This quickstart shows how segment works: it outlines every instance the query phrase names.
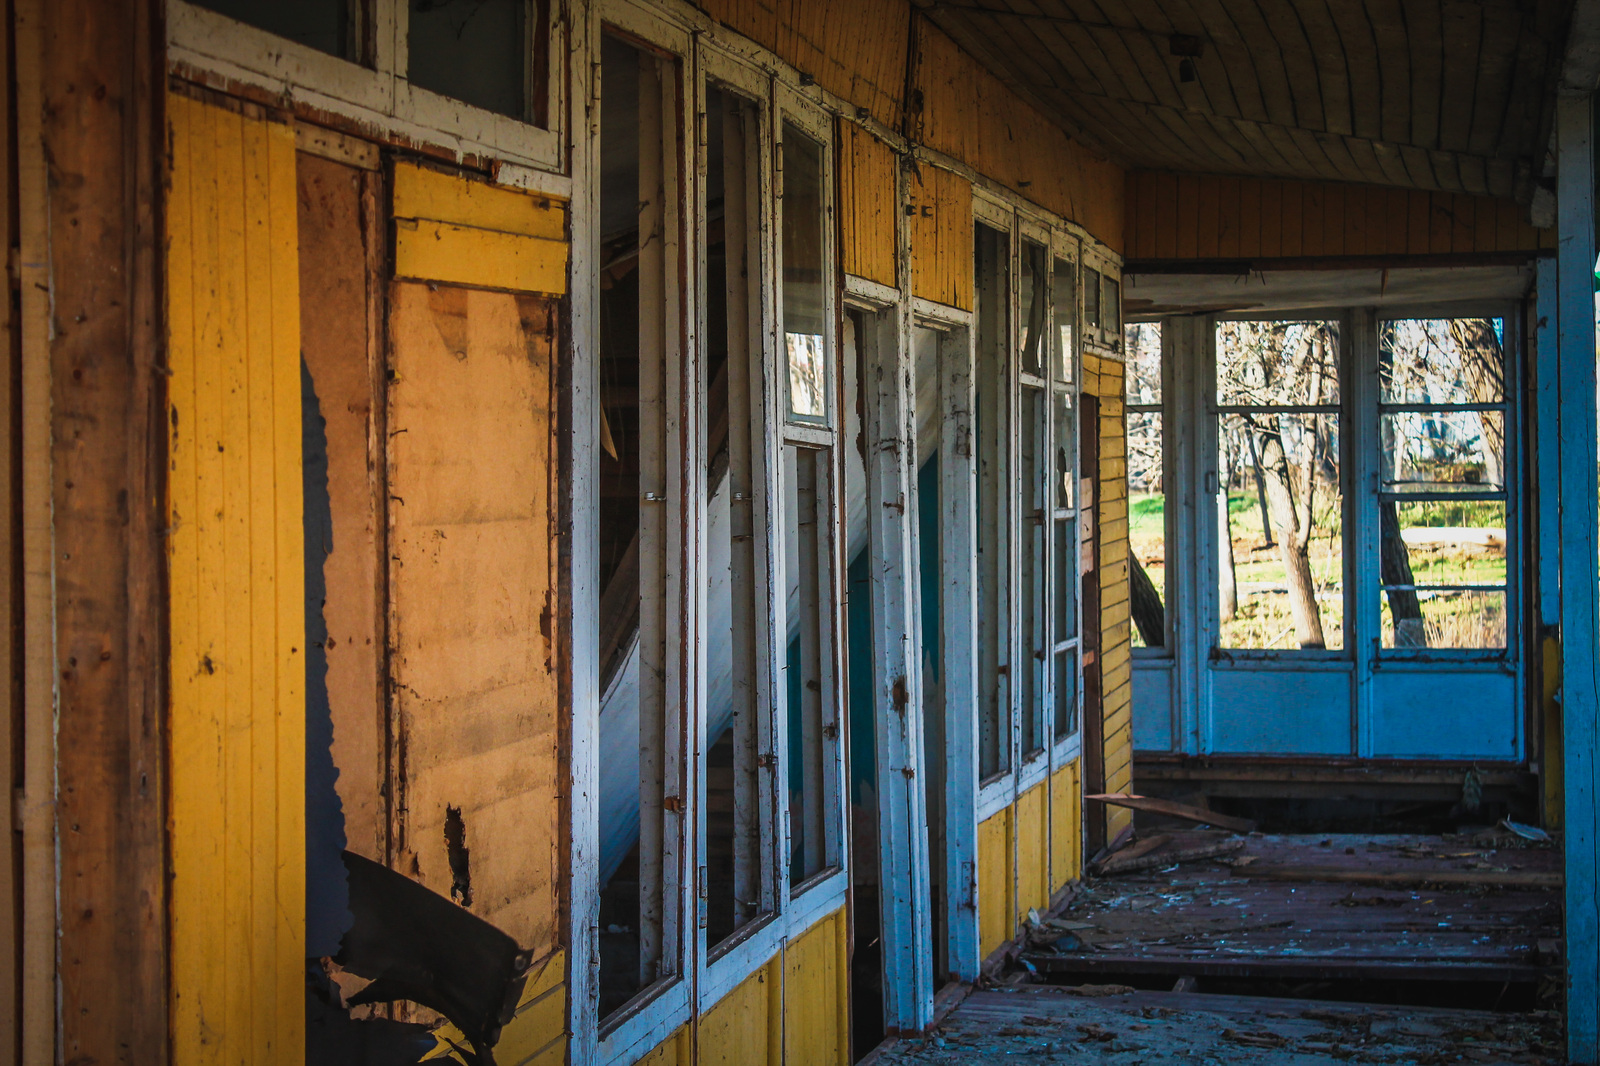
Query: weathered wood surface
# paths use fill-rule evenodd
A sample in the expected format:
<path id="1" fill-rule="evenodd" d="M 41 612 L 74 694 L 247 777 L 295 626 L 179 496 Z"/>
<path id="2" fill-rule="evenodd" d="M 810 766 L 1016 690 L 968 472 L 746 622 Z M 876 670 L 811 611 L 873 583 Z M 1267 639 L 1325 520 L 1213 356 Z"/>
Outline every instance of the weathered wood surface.
<path id="1" fill-rule="evenodd" d="M 1180 819 L 1242 833 L 1249 833 L 1255 831 L 1256 823 L 1252 820 L 1239 818 L 1178 802 L 1128 793 L 1102 794 L 1085 795 L 1087 800 Z"/>
<path id="2" fill-rule="evenodd" d="M 1078 4 L 1008 5 L 962 0 L 924 5 L 928 17 L 1036 109 L 1132 169 L 1369 183 L 1504 197 L 1527 191 L 1528 167 L 1537 175 L 1551 127 L 1546 102 L 1559 74 L 1561 31 L 1571 6 L 1561 0 L 1466 2 L 1459 0 L 1384 1 L 1332 0 L 1324 6 L 1269 0 L 1249 5 L 1161 0 L 1089 10 Z M 1185 82 L 1168 44 L 1176 33 L 1196 38 L 1200 46 L 1192 81 Z M 1204 194 L 1225 197 L 1230 191 L 1216 184 Z"/>
<path id="3" fill-rule="evenodd" d="M 67 1062 L 163 1061 L 167 1054 L 167 913 L 165 905 L 165 775 L 162 532 L 167 525 L 161 496 L 164 428 L 158 208 L 162 161 L 163 68 L 160 63 L 161 20 L 155 3 L 103 4 L 66 0 L 21 7 L 28 25 L 31 114 L 20 119 L 27 157 L 47 162 L 48 246 L 29 249 L 49 261 L 49 338 L 33 335 L 32 343 L 48 343 L 49 395 L 28 398 L 50 408 L 49 476 L 53 529 L 55 733 L 62 739 L 54 769 L 56 838 L 54 910 L 35 908 L 26 919 L 31 927 L 59 930 L 49 959 L 29 959 L 33 975 L 57 965 L 54 1016 L 61 1044 L 52 1052 L 36 1030 L 28 1052 Z M 30 789 L 26 802 L 43 813 L 51 798 Z M 34 766 L 29 783 L 49 781 L 49 768 Z M 43 830 L 46 823 L 30 818 L 29 830 Z"/>

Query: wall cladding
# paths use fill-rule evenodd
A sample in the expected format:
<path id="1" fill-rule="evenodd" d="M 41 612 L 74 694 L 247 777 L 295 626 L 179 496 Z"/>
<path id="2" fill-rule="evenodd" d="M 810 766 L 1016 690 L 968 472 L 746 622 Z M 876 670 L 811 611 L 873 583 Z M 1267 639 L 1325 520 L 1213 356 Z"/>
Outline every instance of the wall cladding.
<path id="1" fill-rule="evenodd" d="M 1554 249 L 1554 231 L 1534 229 L 1514 201 L 1461 193 L 1429 192 L 1354 184 L 1138 172 L 1127 174 L 1124 254 L 1128 259 L 1253 258 L 1500 253 Z"/>

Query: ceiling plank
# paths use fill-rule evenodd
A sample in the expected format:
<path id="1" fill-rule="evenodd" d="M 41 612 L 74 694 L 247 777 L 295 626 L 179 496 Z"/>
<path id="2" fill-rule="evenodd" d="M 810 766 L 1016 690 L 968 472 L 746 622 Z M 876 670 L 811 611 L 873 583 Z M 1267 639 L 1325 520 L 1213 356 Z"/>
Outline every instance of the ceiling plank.
<path id="1" fill-rule="evenodd" d="M 1475 75 L 1481 56 L 1482 36 L 1481 7 L 1474 3 L 1464 3 L 1459 0 L 1445 0 L 1442 6 L 1443 58 L 1441 86 L 1440 129 L 1437 147 L 1447 151 L 1464 151 L 1468 149 L 1475 101 L 1474 87 Z"/>
<path id="2" fill-rule="evenodd" d="M 1365 4 L 1351 4 L 1368 17 L 1372 28 L 1380 91 L 1380 137 L 1384 140 L 1397 143 L 1410 141 L 1412 136 L 1412 63 L 1406 23 L 1402 10 L 1402 0 L 1366 0 Z"/>

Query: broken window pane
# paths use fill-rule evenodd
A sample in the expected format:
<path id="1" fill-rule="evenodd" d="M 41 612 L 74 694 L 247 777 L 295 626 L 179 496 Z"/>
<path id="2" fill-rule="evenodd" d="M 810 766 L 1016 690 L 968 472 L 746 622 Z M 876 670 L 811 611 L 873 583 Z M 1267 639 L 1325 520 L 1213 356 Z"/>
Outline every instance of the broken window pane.
<path id="1" fill-rule="evenodd" d="M 1165 605 L 1167 601 L 1167 525 L 1164 465 L 1163 414 L 1158 410 L 1129 410 L 1127 417 L 1127 458 L 1130 568 L 1134 647 L 1164 647 L 1166 643 Z"/>
<path id="2" fill-rule="evenodd" d="M 543 102 L 547 48 L 546 3 L 532 3 L 528 0 L 409 0 L 407 77 L 412 84 L 471 105 L 544 126 Z"/>
<path id="3" fill-rule="evenodd" d="M 605 87 L 601 116 L 600 392 L 599 608 L 600 716 L 600 1012 L 608 1015 L 650 984 L 677 971 L 671 935 L 673 871 L 667 855 L 678 847 L 676 819 L 665 811 L 668 781 L 680 789 L 669 725 L 677 711 L 669 697 L 668 676 L 677 672 L 668 652 L 681 642 L 668 630 L 678 614 L 668 606 L 668 531 L 677 508 L 669 493 L 677 479 L 667 471 L 666 394 L 672 353 L 663 304 L 678 281 L 675 264 L 665 253 L 664 230 L 676 225 L 675 140 L 678 74 L 677 64 L 609 36 L 603 39 L 600 74 Z"/>
<path id="4" fill-rule="evenodd" d="M 1379 341 L 1380 402 L 1387 404 L 1465 404 L 1500 403 L 1505 397 L 1504 320 L 1499 318 L 1395 320 L 1381 322 Z"/>
<path id="5" fill-rule="evenodd" d="M 1120 282 L 1110 274 L 1102 275 L 1104 286 L 1104 293 L 1102 301 L 1102 326 L 1111 337 L 1115 337 L 1121 330 Z"/>
<path id="6" fill-rule="evenodd" d="M 1087 329 L 1098 329 L 1101 325 L 1101 276 L 1098 271 L 1085 267 L 1083 284 L 1084 302 L 1084 324 Z"/>
<path id="7" fill-rule="evenodd" d="M 1055 360 L 1052 379 L 1063 384 L 1069 384 L 1075 381 L 1076 354 L 1074 325 L 1076 316 L 1073 262 L 1058 257 L 1054 260 L 1053 277 L 1053 290 L 1055 337 Z"/>
<path id="8" fill-rule="evenodd" d="M 828 522 L 830 491 L 829 450 L 789 444 L 783 448 L 785 508 L 785 572 L 787 583 L 787 723 L 790 832 L 790 884 L 796 886 L 836 862 L 828 829 L 826 799 L 832 784 L 831 742 L 837 735 L 831 638 L 834 595 Z"/>
<path id="9" fill-rule="evenodd" d="M 1046 606 L 1046 546 L 1051 522 L 1042 457 L 1047 431 L 1046 390 L 1025 385 L 1021 389 L 1019 420 L 1019 475 L 1017 489 L 1020 498 L 1019 561 L 1019 646 L 1018 661 L 1022 751 L 1025 757 L 1044 748 L 1043 711 L 1049 651 Z"/>
<path id="10" fill-rule="evenodd" d="M 1496 649 L 1506 647 L 1507 530 L 1505 501 L 1467 500 L 1423 501 L 1383 501 L 1379 501 L 1380 539 L 1380 574 L 1383 587 L 1382 630 L 1384 648 L 1441 648 Z"/>
<path id="11" fill-rule="evenodd" d="M 1009 391 L 1009 237 L 1004 233 L 979 223 L 975 228 L 976 308 L 975 430 L 978 439 L 976 507 L 979 760 L 980 778 L 987 779 L 1010 768 L 1011 728 L 1011 690 L 1009 682 L 1009 588 L 1010 498 L 1013 491 L 1008 459 L 1010 451 Z"/>
<path id="12" fill-rule="evenodd" d="M 761 206 L 758 187 L 760 111 L 758 104 L 714 84 L 707 84 L 705 122 L 706 278 L 704 352 L 707 559 L 705 576 L 707 621 L 706 664 L 706 871 L 707 943 L 714 945 L 768 910 L 763 858 L 763 775 L 758 759 L 772 742 L 762 731 L 759 638 L 766 629 L 761 562 L 765 509 L 759 496 L 765 429 L 761 397 L 760 260 Z"/>
<path id="13" fill-rule="evenodd" d="M 1505 489 L 1505 448 L 1504 413 L 1497 411 L 1440 410 L 1385 413 L 1380 416 L 1380 462 L 1384 491 L 1469 492 L 1499 491 Z"/>
<path id="14" fill-rule="evenodd" d="M 789 122 L 783 124 L 782 165 L 782 314 L 788 382 L 788 407 L 790 418 L 806 421 L 826 422 L 828 413 L 825 320 L 823 146 Z"/>
<path id="15" fill-rule="evenodd" d="M 1077 682 L 1078 678 L 1078 653 L 1074 647 L 1054 654 L 1054 732 L 1057 741 L 1077 733 L 1079 717 Z"/>
<path id="16" fill-rule="evenodd" d="M 200 6 L 308 47 L 346 59 L 358 59 L 355 53 L 357 8 L 354 0 L 195 0 Z"/>
<path id="17" fill-rule="evenodd" d="M 1047 254 L 1043 246 L 1024 239 L 1021 247 L 1019 284 L 1021 357 L 1020 366 L 1023 373 L 1033 375 L 1043 375 L 1045 368 L 1049 307 L 1048 301 Z"/>
<path id="18" fill-rule="evenodd" d="M 1338 416 L 1331 414 L 1290 414 L 1258 410 L 1219 418 L 1219 557 L 1220 647 L 1241 649 L 1342 648 L 1344 641 L 1344 532 Z"/>

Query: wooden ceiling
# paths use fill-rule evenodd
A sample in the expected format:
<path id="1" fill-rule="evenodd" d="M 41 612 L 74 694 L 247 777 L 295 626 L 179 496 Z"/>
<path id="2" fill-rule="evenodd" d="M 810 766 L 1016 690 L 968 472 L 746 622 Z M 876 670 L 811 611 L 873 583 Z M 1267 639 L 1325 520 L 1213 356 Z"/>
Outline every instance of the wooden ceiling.
<path id="1" fill-rule="evenodd" d="M 1554 91 L 1572 7 L 1568 0 L 916 0 L 925 15 L 1010 85 L 1068 130 L 1131 169 L 1353 181 L 1431 190 L 1528 197 L 1530 176 L 1541 173 Z M 1183 81 L 1173 37 L 1198 38 L 1192 81 Z"/>

